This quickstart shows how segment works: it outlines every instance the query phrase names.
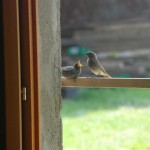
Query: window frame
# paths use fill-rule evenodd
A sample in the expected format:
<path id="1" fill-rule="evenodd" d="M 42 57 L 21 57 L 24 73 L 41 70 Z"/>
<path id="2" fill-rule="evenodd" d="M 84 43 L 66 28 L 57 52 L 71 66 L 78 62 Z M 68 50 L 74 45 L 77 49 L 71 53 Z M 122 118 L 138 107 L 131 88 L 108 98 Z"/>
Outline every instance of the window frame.
<path id="1" fill-rule="evenodd" d="M 5 81 L 5 90 L 6 112 L 6 149 L 8 150 L 12 149 L 19 150 L 41 150 L 40 131 L 40 110 L 39 104 L 40 100 L 39 79 L 39 73 L 38 40 L 38 36 L 37 9 L 37 0 L 3 0 L 3 21 L 4 57 Z M 22 87 L 26 87 L 27 91 L 27 100 L 23 102 L 22 95 Z"/>

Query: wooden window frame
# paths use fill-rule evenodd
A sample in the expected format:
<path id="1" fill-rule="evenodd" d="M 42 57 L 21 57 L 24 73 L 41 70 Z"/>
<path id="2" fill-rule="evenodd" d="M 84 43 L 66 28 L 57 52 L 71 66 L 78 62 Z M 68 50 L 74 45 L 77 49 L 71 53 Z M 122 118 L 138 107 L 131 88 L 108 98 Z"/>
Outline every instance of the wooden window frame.
<path id="1" fill-rule="evenodd" d="M 20 60 L 20 40 L 19 31 L 20 33 L 19 26 L 19 18 L 18 1 L 16 0 L 8 1 L 10 0 L 3 0 L 3 19 L 4 49 L 4 61 L 5 67 L 4 65 L 5 73 L 5 91 L 6 111 L 6 149 L 8 150 L 12 149 L 17 150 L 22 150 L 22 118 L 21 97 L 21 81 Z"/>
<path id="2" fill-rule="evenodd" d="M 37 17 L 37 0 L 3 0 L 3 17 L 4 51 L 4 59 L 5 67 L 4 65 L 5 73 L 5 89 L 6 111 L 6 149 L 8 150 L 12 149 L 17 150 L 41 150 L 40 133 L 40 128 L 39 103 L 40 99 L 39 84 L 39 74 L 38 39 L 38 35 L 37 28 L 38 30 Z M 22 87 L 27 87 L 27 100 L 25 101 L 22 100 Z"/>
<path id="3" fill-rule="evenodd" d="M 40 121 L 39 108 L 40 110 L 39 103 L 40 94 L 39 85 L 39 70 L 38 41 L 38 33 L 37 28 L 38 30 L 37 17 L 37 0 L 20 0 L 19 6 L 20 10 L 20 31 L 21 51 L 21 59 L 22 57 L 21 64 L 21 79 L 22 87 L 26 87 L 27 91 L 27 100 L 22 102 L 22 111 L 23 131 L 23 148 L 26 150 L 40 150 L 41 146 L 40 139 Z"/>
<path id="4" fill-rule="evenodd" d="M 150 88 L 150 78 L 114 78 L 110 79 L 98 78 L 91 78 L 81 77 L 74 80 L 70 79 L 62 78 L 62 87 L 68 87 L 72 88 L 70 87 L 87 88 Z"/>

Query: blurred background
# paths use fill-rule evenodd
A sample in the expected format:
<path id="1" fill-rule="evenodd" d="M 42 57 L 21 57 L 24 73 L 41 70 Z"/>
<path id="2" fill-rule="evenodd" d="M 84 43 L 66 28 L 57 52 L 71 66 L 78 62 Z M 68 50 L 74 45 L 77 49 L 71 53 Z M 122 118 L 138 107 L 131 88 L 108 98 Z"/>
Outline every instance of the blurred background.
<path id="1" fill-rule="evenodd" d="M 96 53 L 101 63 L 113 77 L 134 78 L 146 78 L 150 77 L 150 0 L 71 0 L 61 0 L 61 22 L 62 44 L 62 66 L 73 65 L 76 61 L 80 59 L 82 64 L 84 65 L 81 76 L 94 76 L 87 67 L 86 60 L 84 53 L 90 50 Z M 150 89 L 90 89 L 68 88 L 62 89 L 63 101 L 62 114 L 64 133 L 63 132 L 64 149 L 67 150 L 117 150 L 150 150 L 150 130 L 149 126 L 150 122 L 149 116 L 150 112 Z"/>
<path id="2" fill-rule="evenodd" d="M 87 51 L 91 50 L 95 52 L 99 57 L 100 61 L 109 72 L 112 76 L 131 77 L 150 77 L 150 0 L 91 0 L 93 1 L 85 0 L 61 0 L 61 10 L 62 44 L 62 51 L 63 65 L 69 65 L 73 64 L 76 60 L 81 59 L 85 66 L 81 76 L 85 76 L 91 73 L 86 66 L 85 56 L 82 55 Z"/>
<path id="3" fill-rule="evenodd" d="M 64 150 L 150 150 L 150 90 L 148 89 L 80 89 L 78 94 L 75 98 L 67 99 L 63 99 L 62 113 L 63 133 L 63 144 Z"/>

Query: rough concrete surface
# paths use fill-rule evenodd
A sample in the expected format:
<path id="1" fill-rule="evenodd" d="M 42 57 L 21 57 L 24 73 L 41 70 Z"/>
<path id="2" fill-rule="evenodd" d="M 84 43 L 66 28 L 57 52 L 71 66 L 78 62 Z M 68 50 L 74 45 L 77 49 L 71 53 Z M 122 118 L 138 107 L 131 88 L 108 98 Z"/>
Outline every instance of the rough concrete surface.
<path id="1" fill-rule="evenodd" d="M 40 58 L 40 71 L 41 93 L 41 132 L 42 150 L 61 150 L 62 148 L 62 134 L 61 119 L 60 115 L 61 103 L 61 72 L 60 68 L 61 64 L 61 51 L 60 44 L 61 46 L 60 33 L 60 1 L 58 0 L 40 0 L 38 1 L 39 27 L 39 36 Z"/>

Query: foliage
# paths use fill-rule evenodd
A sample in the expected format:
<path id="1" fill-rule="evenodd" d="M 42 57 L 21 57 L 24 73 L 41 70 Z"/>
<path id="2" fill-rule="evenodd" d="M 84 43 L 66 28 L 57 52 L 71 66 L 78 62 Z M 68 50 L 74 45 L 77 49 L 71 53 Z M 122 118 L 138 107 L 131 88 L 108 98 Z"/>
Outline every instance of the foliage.
<path id="1" fill-rule="evenodd" d="M 150 103 L 150 89 L 85 89 L 81 89 L 79 95 L 76 99 L 72 100 L 64 100 L 63 103 L 62 113 L 63 125 L 63 132 L 64 150 L 146 150 L 150 149 Z"/>

